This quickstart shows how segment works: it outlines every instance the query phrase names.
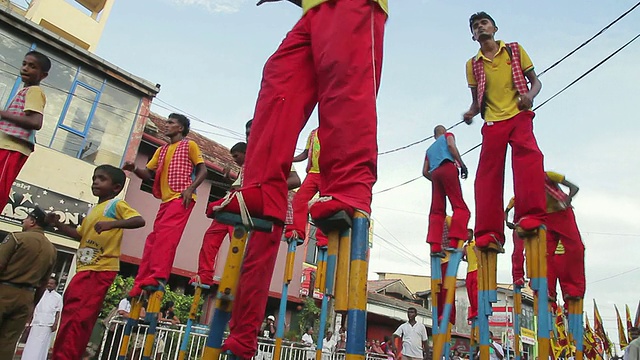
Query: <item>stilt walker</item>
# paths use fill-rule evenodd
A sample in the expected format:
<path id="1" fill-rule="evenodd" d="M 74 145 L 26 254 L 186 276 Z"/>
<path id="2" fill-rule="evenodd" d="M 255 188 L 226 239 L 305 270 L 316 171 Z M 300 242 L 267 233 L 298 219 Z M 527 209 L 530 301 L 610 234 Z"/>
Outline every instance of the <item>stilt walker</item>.
<path id="1" fill-rule="evenodd" d="M 427 241 L 430 245 L 432 254 L 442 252 L 444 246 L 449 258 L 446 269 L 441 271 L 445 277 L 442 287 L 445 293 L 444 304 L 438 304 L 442 317 L 439 312 L 437 318 L 439 332 L 446 336 L 440 336 L 434 340 L 434 359 L 439 359 L 443 354 L 444 348 L 450 335 L 450 326 L 448 326 L 454 305 L 455 290 L 458 267 L 463 255 L 463 246 L 467 236 L 467 226 L 470 216 L 469 210 L 463 199 L 460 183 L 458 179 L 458 170 L 456 164 L 460 167 L 460 178 L 466 179 L 468 172 L 456 146 L 454 134 L 447 132 L 445 126 L 439 125 L 434 128 L 435 142 L 427 149 L 423 169 L 423 176 L 432 182 L 432 200 L 429 218 L 429 225 Z M 453 209 L 453 213 L 446 238 L 442 238 L 446 221 L 446 201 L 448 197 Z"/>
<path id="2" fill-rule="evenodd" d="M 286 173 L 289 169 L 298 136 L 316 105 L 320 109 L 318 134 L 323 148 L 319 161 L 321 172 L 320 200 L 310 207 L 309 212 L 315 223 L 343 214 L 348 218 L 364 217 L 366 224 L 371 210 L 372 188 L 377 178 L 377 123 L 376 96 L 380 82 L 384 31 L 388 8 L 386 0 L 325 1 L 291 0 L 303 8 L 303 15 L 266 63 L 254 115 L 253 132 L 260 136 L 250 137 L 243 184 L 241 189 L 219 203 L 219 210 L 239 214 L 241 210 L 253 217 L 274 220 L 274 231 L 259 242 L 261 247 L 248 246 L 241 278 L 242 285 L 229 334 L 223 347 L 242 359 L 249 359 L 256 353 L 257 341 L 254 330 L 262 320 L 258 315 L 265 306 L 268 296 L 268 278 L 272 275 L 275 262 L 276 243 L 280 240 L 286 202 Z M 349 299 L 356 297 L 363 307 L 361 316 L 357 311 L 349 312 L 348 327 L 354 330 L 348 337 L 347 354 L 364 354 L 365 341 L 354 343 L 360 336 L 364 339 L 364 324 L 364 307 L 366 303 L 366 251 L 368 230 L 361 234 L 354 230 L 352 236 L 354 257 L 349 277 L 362 276 L 360 287 L 355 293 L 351 288 Z"/>
<path id="3" fill-rule="evenodd" d="M 196 318 L 200 303 L 202 291 L 202 289 L 207 289 L 211 288 L 208 285 L 200 284 L 201 285 L 195 284 L 195 290 L 192 304 L 190 308 L 189 315 L 186 325 L 179 352 L 178 360 L 185 360 L 187 350 L 190 338 L 191 329 Z"/>
<path id="4" fill-rule="evenodd" d="M 149 296 L 149 308 L 159 310 L 165 283 L 169 277 L 176 250 L 196 201 L 195 190 L 206 178 L 207 172 L 202 154 L 198 146 L 194 141 L 186 139 L 190 129 L 190 120 L 183 115 L 171 113 L 166 122 L 165 134 L 169 139 L 169 143 L 158 148 L 145 168 L 137 168 L 135 164 L 130 162 L 125 163 L 122 169 L 131 171 L 143 180 L 155 179 L 153 189 L 153 196 L 162 200 L 152 230 L 146 240 L 141 263 L 132 289 L 128 295 L 132 298 L 136 298 L 145 290 Z"/>
<path id="5" fill-rule="evenodd" d="M 223 273 L 216 296 L 214 313 L 210 324 L 210 328 L 202 358 L 205 360 L 217 360 L 221 353 L 224 332 L 231 317 L 231 313 L 237 294 L 238 279 L 240 278 L 242 265 L 246 247 L 250 237 L 250 231 L 272 232 L 273 223 L 261 219 L 251 218 L 247 214 L 239 215 L 221 212 L 216 214 L 216 221 L 234 226 L 233 234 Z"/>
<path id="6" fill-rule="evenodd" d="M 497 254 L 504 252 L 503 247 L 505 241 L 503 207 L 505 163 L 507 148 L 510 144 L 512 151 L 512 163 L 516 196 L 516 221 L 519 228 L 537 238 L 534 245 L 536 255 L 533 265 L 538 273 L 546 274 L 546 253 L 540 253 L 546 240 L 544 226 L 546 214 L 545 205 L 543 156 L 537 145 L 533 130 L 533 101 L 541 89 L 541 84 L 537 77 L 531 60 L 523 48 L 517 42 L 509 43 L 494 40 L 498 28 L 493 18 L 483 11 L 470 16 L 469 24 L 473 40 L 479 42 L 480 48 L 476 55 L 467 61 L 466 70 L 468 84 L 471 90 L 472 104 L 462 118 L 470 125 L 476 115 L 480 114 L 485 121 L 482 130 L 483 140 L 475 183 L 476 217 L 476 245 L 480 251 L 480 265 L 482 269 L 482 279 L 480 283 L 479 308 L 481 360 L 488 360 L 488 315 L 492 313 L 491 304 L 497 302 L 496 275 Z M 547 289 L 540 289 L 545 303 L 538 307 L 540 359 L 548 359 L 550 319 L 546 304 Z M 541 280 L 546 287 L 546 278 L 532 278 L 532 286 L 537 286 Z"/>

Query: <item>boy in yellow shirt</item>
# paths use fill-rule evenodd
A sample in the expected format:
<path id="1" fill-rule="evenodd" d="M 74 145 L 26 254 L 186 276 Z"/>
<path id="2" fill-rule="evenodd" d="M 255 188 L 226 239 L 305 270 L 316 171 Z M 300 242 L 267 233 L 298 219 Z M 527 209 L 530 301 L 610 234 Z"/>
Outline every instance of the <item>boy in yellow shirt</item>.
<path id="1" fill-rule="evenodd" d="M 136 210 L 132 208 L 123 200 L 115 199 L 124 187 L 126 176 L 121 169 L 108 165 L 100 165 L 95 169 L 92 181 L 92 193 L 98 197 L 98 204 L 91 209 L 77 229 L 60 222 L 58 214 L 49 213 L 46 219 L 48 223 L 57 227 L 66 235 L 80 241 L 77 257 L 77 272 L 66 289 L 63 300 L 64 306 L 53 352 L 53 358 L 59 360 L 66 359 L 73 360 L 80 359 L 86 348 L 93 328 L 99 315 L 105 297 L 119 270 L 119 260 L 123 229 L 132 229 L 144 227 L 145 221 Z"/>
<path id="2" fill-rule="evenodd" d="M 0 210 L 4 208 L 8 200 L 12 185 L 26 161 L 29 155 L 33 152 L 35 144 L 35 134 L 42 126 L 44 109 L 46 102 L 46 98 L 39 84 L 47 76 L 51 66 L 50 59 L 40 52 L 30 51 L 25 56 L 19 72 L 25 87 L 19 90 L 6 109 L 0 112 Z"/>

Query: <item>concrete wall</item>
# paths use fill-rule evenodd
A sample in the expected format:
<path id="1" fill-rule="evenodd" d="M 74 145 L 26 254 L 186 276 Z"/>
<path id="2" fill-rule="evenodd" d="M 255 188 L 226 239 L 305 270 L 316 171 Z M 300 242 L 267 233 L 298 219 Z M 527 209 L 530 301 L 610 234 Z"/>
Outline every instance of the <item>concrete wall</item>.
<path id="1" fill-rule="evenodd" d="M 99 14 L 99 18 L 97 13 L 89 15 L 78 9 L 65 0 L 33 0 L 31 5 L 27 11 L 26 16 L 29 20 L 41 25 L 51 31 L 85 49 L 94 52 L 102 35 L 104 28 L 112 7 L 115 0 L 107 0 L 103 9 Z"/>

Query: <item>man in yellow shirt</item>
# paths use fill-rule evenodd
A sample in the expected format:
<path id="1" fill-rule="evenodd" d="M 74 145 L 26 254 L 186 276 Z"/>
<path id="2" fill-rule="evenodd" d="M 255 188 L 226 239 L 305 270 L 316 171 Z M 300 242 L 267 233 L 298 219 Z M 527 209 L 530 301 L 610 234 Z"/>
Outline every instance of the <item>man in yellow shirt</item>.
<path id="1" fill-rule="evenodd" d="M 74 228 L 59 221 L 59 216 L 53 213 L 47 214 L 47 222 L 57 227 L 66 235 L 80 241 L 77 253 L 77 272 L 71 280 L 64 294 L 63 301 L 64 305 L 59 328 L 53 350 L 53 359 L 62 360 L 73 360 L 81 358 L 89 341 L 92 331 L 103 305 L 104 299 L 119 270 L 119 260 L 123 229 L 133 229 L 143 227 L 145 222 L 138 212 L 122 200 L 114 198 L 123 190 L 126 179 L 124 171 L 110 165 L 99 165 L 95 170 L 92 179 L 92 193 L 98 197 L 98 204 L 91 209 L 78 228 Z"/>
<path id="2" fill-rule="evenodd" d="M 169 138 L 169 143 L 158 148 L 145 168 L 141 169 L 136 167 L 134 163 L 128 162 L 123 166 L 124 170 L 131 171 L 144 180 L 154 179 L 153 190 L 153 195 L 162 201 L 155 220 L 152 231 L 147 237 L 141 261 L 134 285 L 129 295 L 135 297 L 139 296 L 144 288 L 154 288 L 168 280 L 175 256 L 176 250 L 196 200 L 195 190 L 206 178 L 207 172 L 201 152 L 197 144 L 193 141 L 185 138 L 189 132 L 190 122 L 188 118 L 181 114 L 171 113 L 167 119 L 165 135 Z"/>
<path id="3" fill-rule="evenodd" d="M 556 285 L 559 281 L 564 300 L 574 300 L 583 298 L 586 290 L 585 267 L 584 258 L 585 248 L 575 218 L 571 204 L 573 197 L 579 192 L 579 187 L 566 179 L 564 175 L 551 171 L 547 171 L 545 177 L 545 187 L 547 207 L 547 272 L 549 297 L 555 299 L 557 295 Z M 524 244 L 514 230 L 514 251 L 512 257 L 512 267 L 514 283 L 523 284 L 524 270 Z M 515 202 L 513 198 L 505 210 L 505 221 Z M 561 184 L 569 189 L 569 194 L 565 194 L 560 187 Z M 516 224 L 506 221 L 508 227 L 514 229 Z"/>
<path id="4" fill-rule="evenodd" d="M 504 170 L 507 146 L 511 144 L 516 202 L 516 213 L 515 220 L 524 231 L 533 231 L 544 223 L 546 215 L 545 208 L 543 155 L 538 147 L 533 131 L 533 100 L 542 87 L 536 75 L 530 58 L 519 44 L 496 41 L 494 37 L 498 29 L 493 19 L 487 13 L 481 12 L 471 15 L 469 22 L 474 41 L 479 41 L 480 49 L 477 54 L 467 62 L 466 69 L 468 84 L 471 89 L 472 104 L 463 117 L 469 125 L 475 115 L 480 114 L 485 121 L 482 130 L 483 140 L 475 184 L 476 214 L 476 245 L 481 250 L 489 248 L 501 252 L 505 240 L 503 212 Z M 527 85 L 527 78 L 531 84 L 530 89 Z"/>
<path id="5" fill-rule="evenodd" d="M 35 144 L 35 134 L 42 126 L 44 109 L 46 102 L 46 98 L 39 84 L 47 76 L 51 66 L 50 58 L 39 52 L 29 51 L 24 58 L 20 73 L 24 86 L 15 96 L 9 104 L 6 110 L 0 111 L 0 212 L 4 208 L 8 200 L 12 185 L 26 161 L 29 155 L 33 152 Z"/>
<path id="6" fill-rule="evenodd" d="M 318 128 L 312 130 L 308 137 L 305 150 L 293 159 L 294 162 L 304 161 L 308 159 L 307 174 L 299 189 L 295 194 L 292 204 L 293 208 L 293 222 L 290 226 L 286 226 L 285 235 L 286 239 L 295 238 L 302 242 L 306 237 L 306 230 L 308 222 L 309 207 L 308 203 L 320 190 L 320 170 L 319 166 L 320 148 L 320 144 L 318 136 Z M 328 240 L 325 234 L 318 228 L 316 232 L 317 247 L 327 246 Z"/>
<path id="7" fill-rule="evenodd" d="M 475 251 L 475 241 L 473 237 L 473 230 L 468 228 L 468 239 L 464 249 L 465 259 L 467 262 L 467 271 L 465 283 L 470 306 L 468 310 L 468 320 L 471 320 L 477 317 L 478 313 L 478 284 L 477 280 L 478 260 Z"/>

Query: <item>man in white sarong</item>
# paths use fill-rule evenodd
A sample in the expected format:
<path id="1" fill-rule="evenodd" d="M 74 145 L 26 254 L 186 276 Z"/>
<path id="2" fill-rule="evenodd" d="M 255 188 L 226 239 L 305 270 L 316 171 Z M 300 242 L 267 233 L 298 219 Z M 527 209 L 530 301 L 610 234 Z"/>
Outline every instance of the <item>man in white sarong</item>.
<path id="1" fill-rule="evenodd" d="M 30 330 L 26 344 L 22 356 L 22 360 L 46 360 L 47 358 L 52 336 L 58 327 L 60 315 L 63 305 L 63 299 L 61 295 L 55 291 L 58 282 L 53 278 L 48 280 L 45 292 L 35 308 L 32 320 L 28 326 L 30 326 Z"/>

